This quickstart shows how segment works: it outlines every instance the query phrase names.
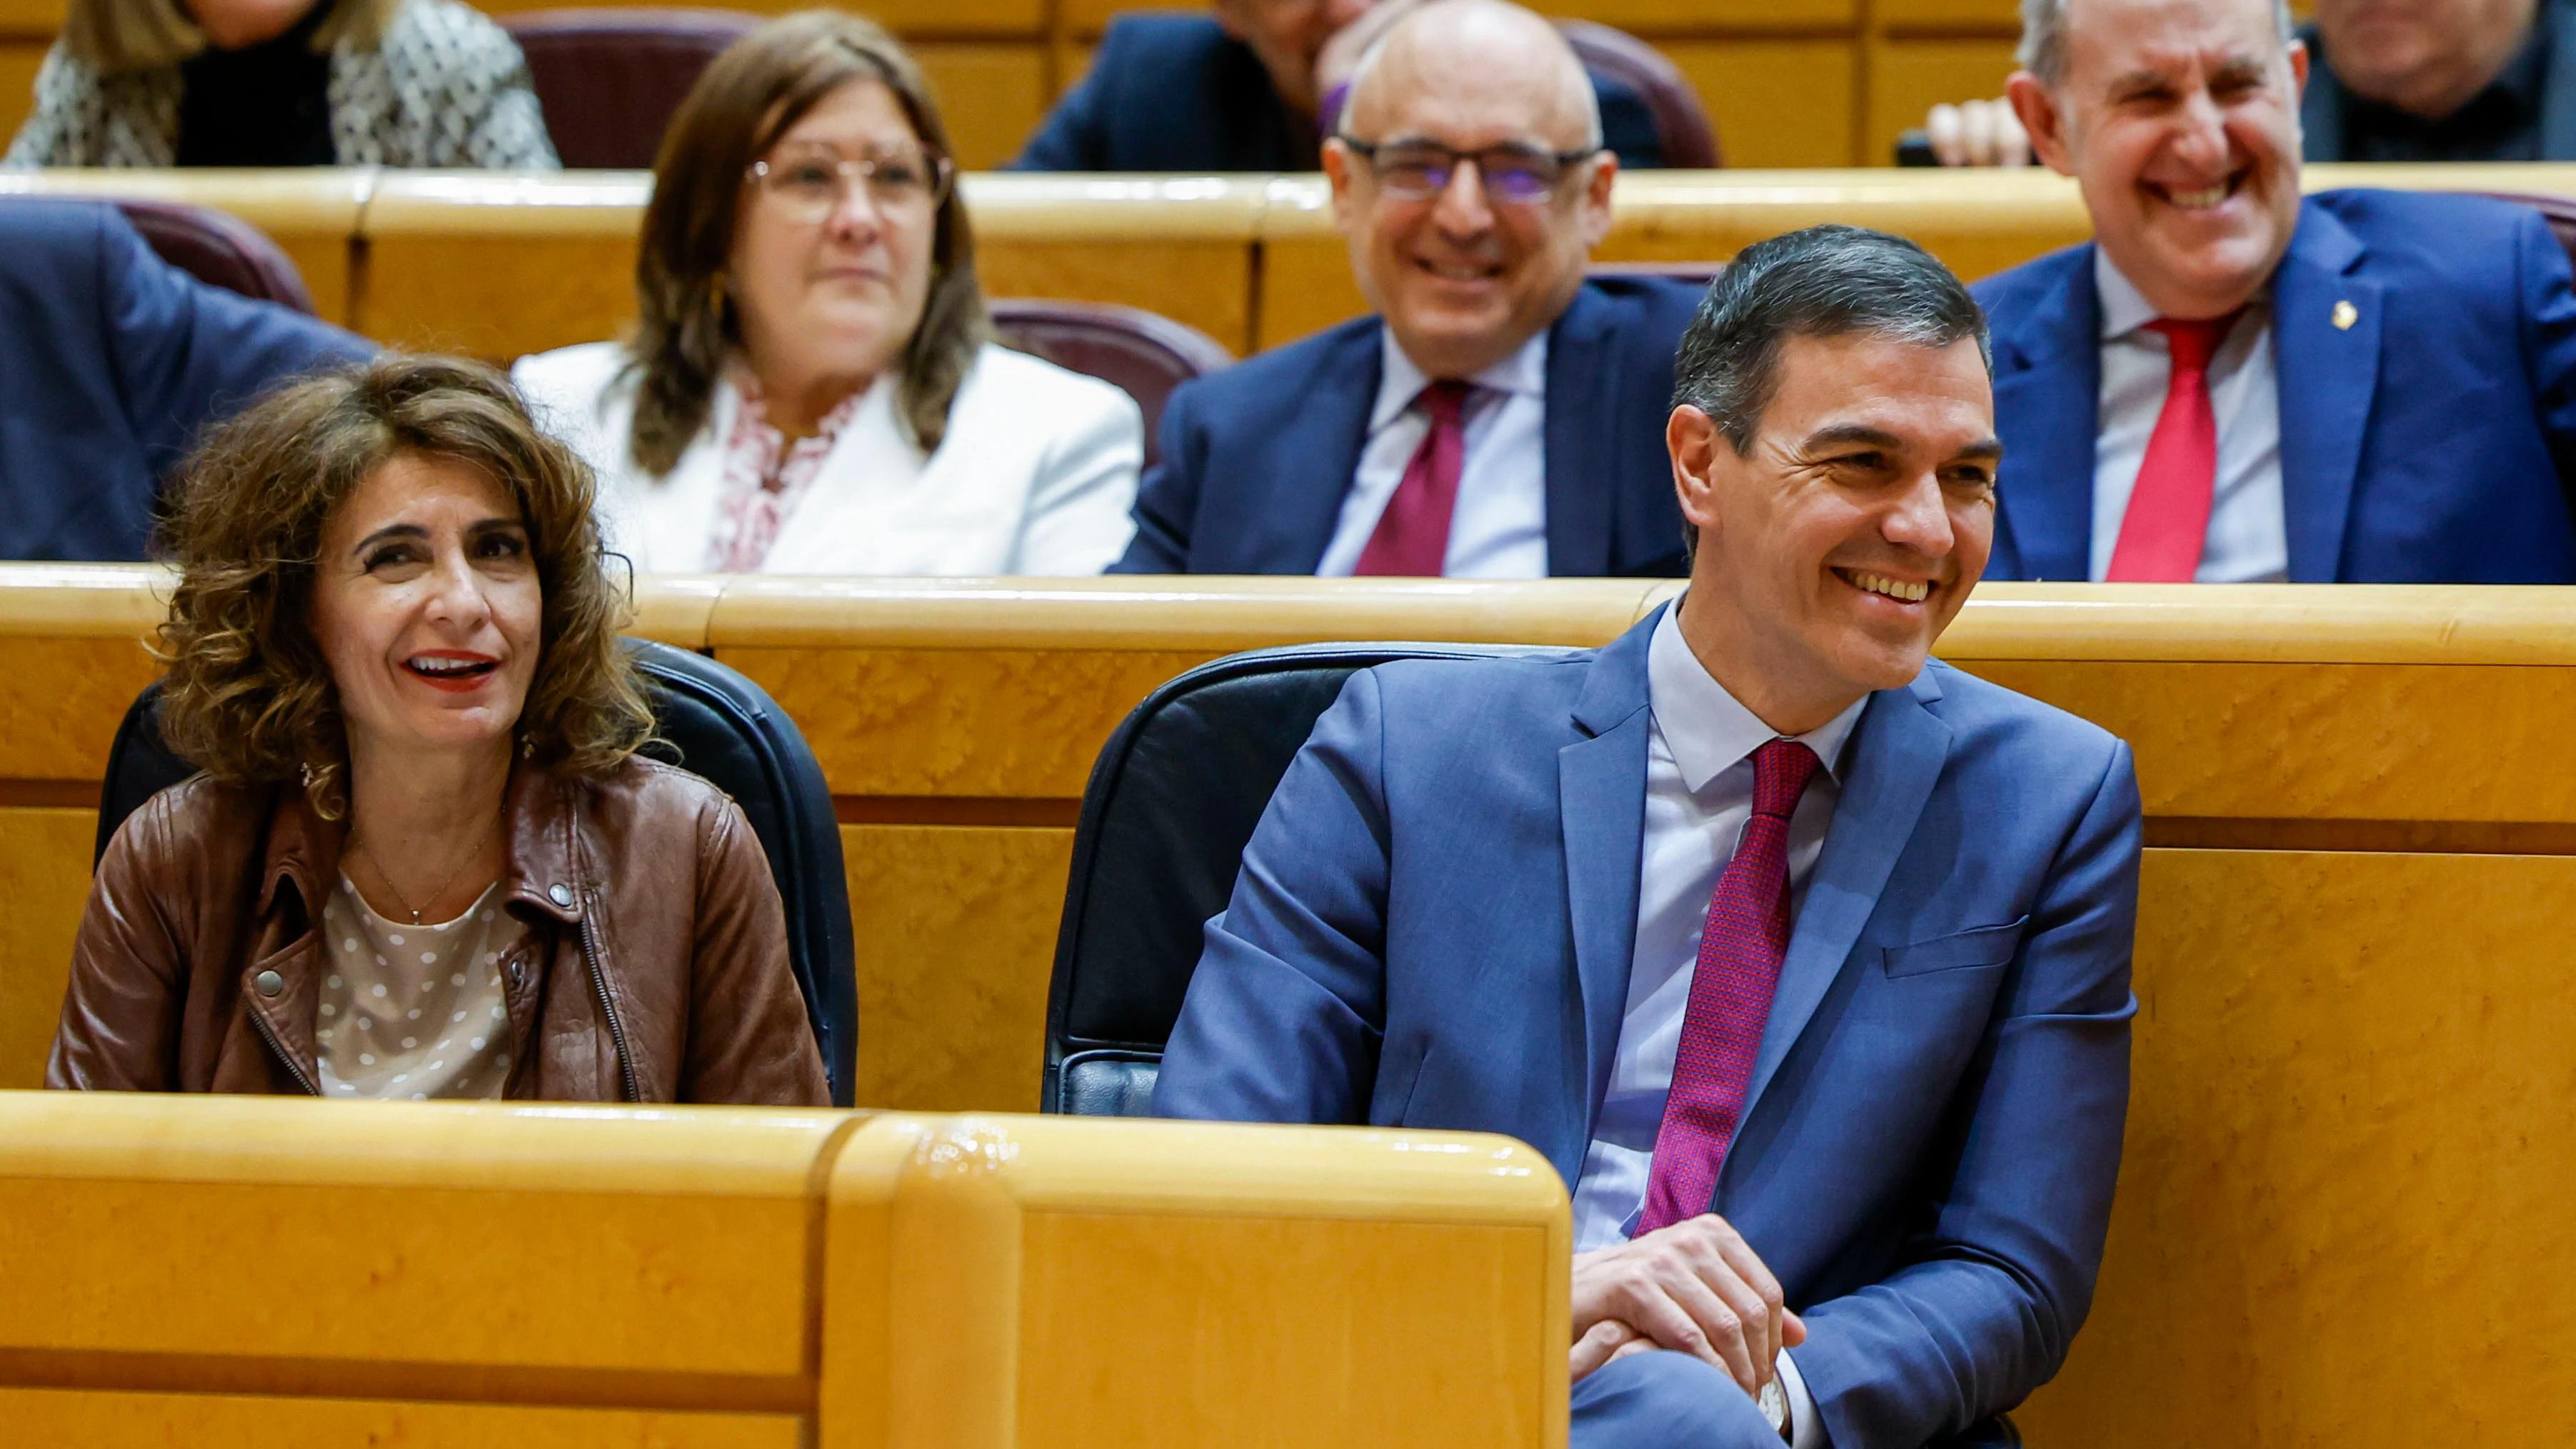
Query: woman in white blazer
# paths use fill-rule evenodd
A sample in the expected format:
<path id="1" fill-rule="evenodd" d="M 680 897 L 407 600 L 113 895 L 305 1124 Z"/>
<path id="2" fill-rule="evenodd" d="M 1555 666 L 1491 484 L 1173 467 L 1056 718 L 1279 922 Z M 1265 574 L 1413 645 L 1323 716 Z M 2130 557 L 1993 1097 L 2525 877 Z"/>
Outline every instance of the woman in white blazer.
<path id="1" fill-rule="evenodd" d="M 973 266 L 972 239 L 939 116 L 919 67 L 879 26 L 837 11 L 788 15 L 749 34 L 712 63 L 675 116 L 661 152 L 637 270 L 641 313 L 632 341 L 578 346 L 521 359 L 513 374 L 533 407 L 597 469 L 607 541 L 641 570 L 904 575 L 1090 575 L 1119 558 L 1129 538 L 1143 442 L 1140 410 L 1121 389 L 993 344 Z"/>

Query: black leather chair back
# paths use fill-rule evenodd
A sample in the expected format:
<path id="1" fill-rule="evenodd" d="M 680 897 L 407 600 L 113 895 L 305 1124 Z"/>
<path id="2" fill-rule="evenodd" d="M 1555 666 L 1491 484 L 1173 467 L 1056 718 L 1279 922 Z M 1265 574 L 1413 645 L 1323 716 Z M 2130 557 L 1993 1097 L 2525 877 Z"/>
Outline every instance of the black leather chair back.
<path id="1" fill-rule="evenodd" d="M 711 658 L 658 643 L 628 639 L 654 710 L 658 737 L 645 753 L 704 777 L 737 801 L 763 846 L 785 909 L 792 964 L 816 1034 L 836 1105 L 852 1106 L 858 1024 L 852 929 L 838 825 L 832 799 L 817 763 L 794 723 L 755 683 Z M 160 687 L 156 682 L 137 697 L 117 731 L 106 768 L 96 849 L 100 855 L 127 816 L 152 795 L 196 773 L 164 745 L 157 724 Z"/>
<path id="2" fill-rule="evenodd" d="M 1269 649 L 1234 655 L 1191 670 L 1160 687 L 1130 714 L 1104 748 L 1087 785 L 1077 833 L 1050 994 L 1041 1111 L 1086 1115 L 1145 1116 L 1160 1058 L 1200 955 L 1203 923 L 1228 903 L 1245 847 L 1281 776 L 1352 672 L 1398 659 L 1495 657 L 1559 651 L 1529 647 L 1392 643 L 1341 643 Z"/>

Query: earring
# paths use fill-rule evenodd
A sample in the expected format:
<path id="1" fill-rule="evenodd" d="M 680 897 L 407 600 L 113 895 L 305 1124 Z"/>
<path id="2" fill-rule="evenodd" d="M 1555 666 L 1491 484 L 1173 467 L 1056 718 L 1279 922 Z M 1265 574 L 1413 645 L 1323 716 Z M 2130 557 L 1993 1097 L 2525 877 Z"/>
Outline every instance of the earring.
<path id="1" fill-rule="evenodd" d="M 314 768 L 308 762 L 299 765 L 301 787 L 308 792 L 312 789 L 318 776 Z"/>
<path id="2" fill-rule="evenodd" d="M 533 758 L 534 744 L 532 736 L 522 736 L 521 754 L 523 759 Z"/>
<path id="3" fill-rule="evenodd" d="M 721 270 L 711 274 L 706 305 L 712 319 L 721 324 L 727 293 L 727 275 Z"/>

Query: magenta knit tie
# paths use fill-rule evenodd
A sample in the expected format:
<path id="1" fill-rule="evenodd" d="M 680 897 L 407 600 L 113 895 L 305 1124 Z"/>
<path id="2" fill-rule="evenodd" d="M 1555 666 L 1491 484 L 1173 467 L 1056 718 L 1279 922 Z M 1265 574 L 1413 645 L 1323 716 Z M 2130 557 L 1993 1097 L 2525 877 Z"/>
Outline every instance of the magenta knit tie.
<path id="1" fill-rule="evenodd" d="M 1790 935 L 1788 837 L 1792 814 L 1821 762 L 1807 744 L 1776 738 L 1754 751 L 1755 801 L 1740 844 L 1714 890 L 1704 923 L 1664 1115 L 1660 1121 L 1639 1236 L 1709 1211 L 1717 1181 L 1740 1120 Z"/>
<path id="2" fill-rule="evenodd" d="M 1446 380 L 1429 383 L 1416 398 L 1431 423 L 1354 567 L 1354 575 L 1442 577 L 1464 457 L 1463 409 L 1474 388 L 1468 383 Z"/>

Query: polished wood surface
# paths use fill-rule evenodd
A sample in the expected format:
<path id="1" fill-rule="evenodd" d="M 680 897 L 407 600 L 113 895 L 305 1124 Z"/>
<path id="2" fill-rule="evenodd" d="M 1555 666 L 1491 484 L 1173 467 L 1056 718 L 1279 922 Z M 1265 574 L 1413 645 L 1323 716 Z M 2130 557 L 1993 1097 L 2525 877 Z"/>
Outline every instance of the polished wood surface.
<path id="1" fill-rule="evenodd" d="M 1376 1441 L 1556 1449 L 1564 1442 L 1568 1213 L 1563 1185 L 1535 1151 L 1502 1138 L 1457 1134 L 713 1108 L 553 1107 L 0 1092 L 0 1403 L 19 1442 L 125 1445 L 624 1443 L 682 1449 L 967 1449 L 971 1446 L 1342 1445 Z"/>
<path id="2" fill-rule="evenodd" d="M 969 1118 L 872 1120 L 841 1151 L 830 1178 L 821 1449 L 872 1443 L 1170 1449 L 1238 1442 L 1334 1449 L 1355 1443 L 1553 1446 L 1564 1444 L 1569 1216 L 1556 1174 L 1532 1149 L 1499 1137 L 1051 1118 Z"/>
<path id="3" fill-rule="evenodd" d="M 502 358 L 621 335 L 633 319 L 634 243 L 651 182 L 648 173 L 314 172 L 0 172 L 0 191 L 156 196 L 217 206 L 270 231 L 304 270 L 323 315 L 390 343 Z M 988 296 L 1065 298 L 1136 305 L 1202 329 L 1239 354 L 1293 340 L 1366 311 L 1321 176 L 1067 176 L 976 173 L 961 182 L 978 236 L 978 272 Z M 1720 260 L 1759 239 L 1826 220 L 1871 226 L 1913 237 L 1972 280 L 2085 238 L 2090 230 L 2073 183 L 2042 171 L 1881 170 L 1633 172 L 1619 178 L 1613 231 L 1595 256 L 1604 263 Z M 2359 186 L 2576 196 L 2576 165 L 2313 166 L 2304 173 L 2310 189 Z"/>

